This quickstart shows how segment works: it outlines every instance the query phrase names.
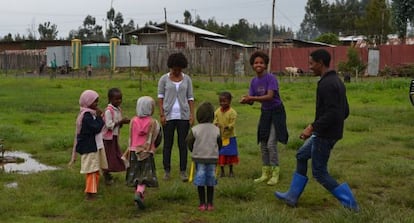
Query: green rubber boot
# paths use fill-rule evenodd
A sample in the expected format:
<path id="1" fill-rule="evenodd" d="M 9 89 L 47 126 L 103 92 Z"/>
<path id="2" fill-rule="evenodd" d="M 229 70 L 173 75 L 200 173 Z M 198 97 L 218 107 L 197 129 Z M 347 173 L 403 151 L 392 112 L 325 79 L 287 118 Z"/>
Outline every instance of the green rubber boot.
<path id="1" fill-rule="evenodd" d="M 280 167 L 278 166 L 272 166 L 271 169 L 271 177 L 267 183 L 267 185 L 275 185 L 277 184 L 279 179 Z"/>
<path id="2" fill-rule="evenodd" d="M 270 174 L 271 168 L 270 166 L 262 166 L 262 173 L 261 177 L 260 177 L 256 179 L 254 179 L 254 183 L 261 183 L 266 181 L 270 178 Z"/>

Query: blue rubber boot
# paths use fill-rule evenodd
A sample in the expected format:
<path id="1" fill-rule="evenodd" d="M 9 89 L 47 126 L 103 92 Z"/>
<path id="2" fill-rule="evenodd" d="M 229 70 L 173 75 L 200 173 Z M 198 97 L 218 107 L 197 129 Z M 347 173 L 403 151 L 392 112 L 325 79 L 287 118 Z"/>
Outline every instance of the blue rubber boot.
<path id="1" fill-rule="evenodd" d="M 331 192 L 340 202 L 344 207 L 354 211 L 357 212 L 359 211 L 359 207 L 356 201 L 348 184 L 347 183 L 343 183 L 337 187 Z"/>
<path id="2" fill-rule="evenodd" d="M 285 201 L 286 204 L 290 206 L 295 207 L 299 198 L 305 187 L 308 180 L 308 178 L 295 172 L 293 176 L 293 177 L 289 191 L 284 193 L 279 192 L 275 192 L 274 195 L 279 199 Z"/>

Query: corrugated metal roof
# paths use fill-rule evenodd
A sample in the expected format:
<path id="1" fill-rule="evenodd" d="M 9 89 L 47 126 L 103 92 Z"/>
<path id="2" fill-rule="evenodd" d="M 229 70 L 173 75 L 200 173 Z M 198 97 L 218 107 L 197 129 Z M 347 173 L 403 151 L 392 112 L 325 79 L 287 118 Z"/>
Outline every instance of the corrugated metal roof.
<path id="1" fill-rule="evenodd" d="M 152 25 L 147 25 L 144 27 L 142 28 L 150 28 L 150 29 L 162 31 L 163 29 L 159 27 Z M 138 30 L 140 30 L 139 28 Z"/>
<path id="2" fill-rule="evenodd" d="M 168 22 L 168 24 L 177 28 L 179 28 L 185 30 L 189 32 L 195 33 L 201 35 L 211 36 L 220 37 L 225 37 L 223 35 L 208 31 L 194 26 L 183 24 L 178 23 L 174 23 Z M 163 27 L 163 26 L 165 23 L 161 24 L 157 27 Z"/>
<path id="3" fill-rule="evenodd" d="M 203 39 L 204 39 L 217 42 L 229 45 L 232 45 L 241 47 L 250 48 L 255 47 L 252 45 L 248 45 L 237 42 L 232 40 L 220 38 L 200 37 Z"/>
<path id="4" fill-rule="evenodd" d="M 353 41 L 362 40 L 366 39 L 366 37 L 361 35 L 357 36 L 347 36 L 339 37 L 339 41 Z"/>
<path id="5" fill-rule="evenodd" d="M 310 41 L 304 40 L 292 39 L 292 41 L 300 42 L 316 45 L 323 46 L 332 47 L 336 47 L 336 45 L 329 44 L 315 41 Z"/>
<path id="6" fill-rule="evenodd" d="M 92 43 L 90 44 L 84 44 L 81 46 L 92 47 L 107 46 L 111 45 L 108 43 Z"/>

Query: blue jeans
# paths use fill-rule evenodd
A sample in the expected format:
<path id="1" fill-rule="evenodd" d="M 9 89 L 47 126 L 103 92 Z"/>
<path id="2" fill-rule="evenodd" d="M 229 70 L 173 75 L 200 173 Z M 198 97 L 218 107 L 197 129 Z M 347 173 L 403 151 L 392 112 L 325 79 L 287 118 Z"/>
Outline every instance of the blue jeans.
<path id="1" fill-rule="evenodd" d="M 196 172 L 193 184 L 197 186 L 215 186 L 217 183 L 217 181 L 215 177 L 216 169 L 216 164 L 212 164 L 196 163 Z"/>
<path id="2" fill-rule="evenodd" d="M 329 191 L 331 191 L 339 185 L 336 180 L 332 178 L 329 174 L 327 169 L 327 165 L 330 155 L 331 150 L 337 141 L 337 140 L 322 138 L 315 135 L 312 135 L 302 146 L 298 151 L 296 155 L 297 163 L 297 173 L 306 176 L 307 172 L 307 163 L 309 159 L 312 159 L 312 173 L 314 178 L 324 187 Z"/>
<path id="3" fill-rule="evenodd" d="M 180 171 L 186 171 L 187 167 L 187 145 L 185 141 L 190 127 L 189 120 L 171 120 L 167 121 L 165 126 L 163 126 L 164 139 L 163 154 L 163 164 L 165 172 L 170 172 L 171 168 L 171 154 L 173 145 L 174 137 L 174 133 L 177 129 L 178 137 L 178 143 L 180 163 Z"/>

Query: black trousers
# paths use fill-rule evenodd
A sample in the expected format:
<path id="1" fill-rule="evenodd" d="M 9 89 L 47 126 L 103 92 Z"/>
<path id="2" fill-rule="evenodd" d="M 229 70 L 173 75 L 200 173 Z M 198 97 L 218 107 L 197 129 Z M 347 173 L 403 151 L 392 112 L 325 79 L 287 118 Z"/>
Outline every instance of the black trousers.
<path id="1" fill-rule="evenodd" d="M 178 143 L 180 162 L 180 171 L 186 171 L 187 167 L 187 154 L 188 154 L 186 142 L 185 140 L 187 136 L 190 127 L 189 120 L 169 120 L 163 128 L 164 143 L 163 148 L 163 164 L 165 172 L 170 172 L 171 168 L 171 155 L 174 139 L 174 133 L 177 129 L 178 139 Z"/>

